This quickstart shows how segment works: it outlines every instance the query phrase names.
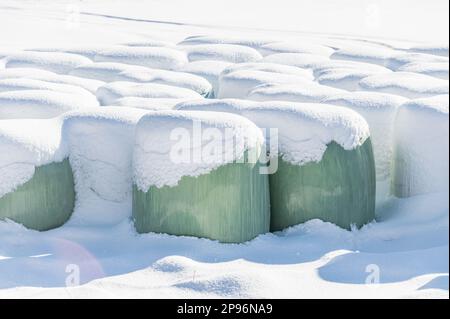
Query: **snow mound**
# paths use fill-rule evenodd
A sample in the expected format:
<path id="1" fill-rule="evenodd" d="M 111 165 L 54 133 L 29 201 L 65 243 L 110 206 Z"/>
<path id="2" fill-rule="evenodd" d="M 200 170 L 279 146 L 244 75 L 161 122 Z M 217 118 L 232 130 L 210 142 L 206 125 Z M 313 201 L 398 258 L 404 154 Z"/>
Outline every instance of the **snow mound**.
<path id="1" fill-rule="evenodd" d="M 63 135 L 68 146 L 70 162 L 74 173 L 75 187 L 77 194 L 77 205 L 83 205 L 82 201 L 89 200 L 94 195 L 108 201 L 121 202 L 128 198 L 131 193 L 131 164 L 134 141 L 134 132 L 136 124 L 147 111 L 129 108 L 106 107 L 98 108 L 94 111 L 77 111 L 69 113 L 64 116 Z"/>
<path id="2" fill-rule="evenodd" d="M 51 52 L 68 53 L 73 54 L 80 55 L 93 60 L 95 56 L 100 52 L 106 49 L 119 48 L 123 46 L 117 45 L 112 46 L 94 45 L 88 45 L 78 46 L 66 45 L 68 46 L 56 47 L 46 47 L 34 48 L 26 51 L 47 52 Z"/>
<path id="3" fill-rule="evenodd" d="M 274 54 L 264 57 L 262 61 L 264 62 L 282 64 L 293 66 L 301 68 L 314 68 L 323 64 L 329 61 L 329 58 L 325 56 L 303 53 L 277 53 L 279 54 Z"/>
<path id="4" fill-rule="evenodd" d="M 258 86 L 248 92 L 247 98 L 250 100 L 259 101 L 269 101 L 273 100 L 282 101 L 286 101 L 302 103 L 320 103 L 326 99 L 346 91 L 328 86 L 319 84 L 315 82 L 311 82 L 305 81 L 305 82 L 294 84 L 266 84 Z"/>
<path id="5" fill-rule="evenodd" d="M 290 42 L 273 42 L 261 46 L 258 50 L 264 56 L 281 53 L 302 53 L 318 55 L 329 57 L 334 51 L 332 48 L 325 46 L 317 44 L 304 42 L 302 43 L 294 42 L 296 43 Z"/>
<path id="6" fill-rule="evenodd" d="M 180 68 L 188 62 L 187 56 L 184 52 L 170 48 L 160 47 L 116 47 L 114 48 L 106 49 L 99 52 L 94 56 L 94 61 L 99 62 L 116 62 L 135 65 L 139 65 L 152 68 L 175 70 Z"/>
<path id="7" fill-rule="evenodd" d="M 212 85 L 213 91 L 213 95 L 216 95 L 219 89 L 219 77 L 222 71 L 227 67 L 234 64 L 229 62 L 209 60 L 203 60 L 201 61 L 197 61 L 188 63 L 184 67 L 180 69 L 180 71 L 196 75 L 204 78 Z"/>
<path id="8" fill-rule="evenodd" d="M 424 98 L 410 101 L 401 106 L 397 115 L 395 129 L 395 147 L 394 182 L 393 186 L 395 194 L 400 197 L 406 197 L 435 192 L 443 192 L 448 193 L 449 179 L 449 95 L 441 95 L 428 98 Z"/>
<path id="9" fill-rule="evenodd" d="M 449 63 L 443 62 L 412 62 L 414 63 L 409 63 L 399 67 L 398 71 L 407 72 L 418 73 L 435 77 L 441 79 L 445 80 L 449 80 Z"/>
<path id="10" fill-rule="evenodd" d="M 260 53 L 254 49 L 249 47 L 239 45 L 225 44 L 209 44 L 207 45 L 179 46 L 179 48 L 187 53 L 190 62 L 197 61 L 208 60 L 221 61 L 233 63 L 239 63 L 252 62 L 257 61 L 263 59 Z"/>
<path id="11" fill-rule="evenodd" d="M 67 74 L 71 70 L 78 66 L 93 62 L 89 59 L 79 55 L 67 53 L 53 52 L 41 52 L 26 51 L 9 56 L 6 59 L 5 68 L 36 68 L 54 72 L 60 74 Z"/>
<path id="12" fill-rule="evenodd" d="M 177 104 L 186 101 L 190 99 L 168 98 L 151 98 L 129 97 L 122 98 L 118 99 L 113 103 L 117 106 L 130 107 L 143 109 L 150 110 L 160 110 L 173 109 Z"/>
<path id="13" fill-rule="evenodd" d="M 391 171 L 394 143 L 394 125 L 397 112 L 399 106 L 408 100 L 399 96 L 374 92 L 361 92 L 343 93 L 324 100 L 325 103 L 347 107 L 357 112 L 367 120 L 370 131 L 375 160 L 377 185 L 377 203 L 383 203 L 390 196 Z"/>
<path id="14" fill-rule="evenodd" d="M 176 186 L 183 176 L 198 176 L 206 174 L 217 168 L 243 157 L 246 151 L 261 147 L 264 142 L 262 132 L 250 121 L 234 114 L 209 112 L 161 111 L 145 115 L 137 125 L 133 162 L 133 180 L 140 191 L 147 192 L 150 187 Z M 173 154 L 176 145 L 185 152 L 193 154 L 200 152 L 201 156 L 198 160 L 194 159 L 178 163 L 176 159 L 177 154 Z M 193 135 L 193 140 L 180 138 L 180 140 L 174 139 L 174 135 L 182 131 Z M 219 153 L 214 155 L 201 152 L 205 144 Z M 197 141 L 194 130 L 201 130 L 202 135 Z M 209 132 L 213 134 L 213 130 L 218 130 L 214 137 L 208 136 Z M 212 161 L 210 156 L 215 157 Z"/>
<path id="15" fill-rule="evenodd" d="M 217 95 L 218 98 L 245 98 L 253 88 L 266 84 L 289 84 L 298 83 L 302 85 L 307 85 L 313 82 L 302 76 L 277 73 L 254 70 L 247 70 L 240 70 L 229 73 L 222 73 L 219 79 L 219 91 Z"/>
<path id="16" fill-rule="evenodd" d="M 64 146 L 61 136 L 61 128 L 62 122 L 59 117 L 54 119 L 39 120 L 31 119 L 21 119 L 4 121 L 0 121 L 0 197 L 12 192 L 18 187 L 29 181 L 33 177 L 36 167 L 56 162 L 60 162 L 67 157 L 67 150 Z"/>
<path id="17" fill-rule="evenodd" d="M 310 104 L 274 101 L 262 102 L 254 102 L 245 100 L 229 99 L 222 100 L 210 100 L 190 101 L 179 104 L 176 109 L 185 110 L 228 112 L 238 114 L 247 118 L 263 129 L 278 128 L 278 135 L 279 151 L 284 160 L 296 165 L 302 165 L 307 163 L 320 161 L 329 143 L 334 141 L 347 150 L 353 149 L 363 144 L 370 135 L 368 125 L 364 118 L 354 111 L 346 108 L 324 104 Z M 270 136 L 266 142 L 270 144 Z"/>
<path id="18" fill-rule="evenodd" d="M 18 119 L 22 118 L 33 119 L 42 119 L 55 117 L 63 113 L 73 110 L 86 108 L 90 108 L 98 106 L 98 102 L 93 100 L 91 96 L 82 95 L 70 93 L 50 91 L 51 90 L 22 90 L 20 91 L 4 92 L 0 94 L 0 119 Z"/>
<path id="19" fill-rule="evenodd" d="M 100 86 L 104 85 L 103 81 L 94 80 L 68 75 L 64 75 L 58 74 L 48 71 L 38 69 L 28 68 L 13 68 L 9 69 L 0 70 L 0 79 L 5 79 L 22 78 L 38 80 L 54 83 L 71 85 L 80 87 L 87 90 L 92 93 L 96 94 L 95 93 Z"/>
<path id="20" fill-rule="evenodd" d="M 375 91 L 403 96 L 409 98 L 414 98 L 429 97 L 435 95 L 448 94 L 449 90 L 449 82 L 429 76 L 420 74 L 405 72 L 393 72 L 393 73 L 370 76 L 360 81 L 359 85 L 364 90 Z"/>
<path id="21" fill-rule="evenodd" d="M 115 101 L 121 98 L 128 97 L 155 98 L 171 98 L 194 99 L 202 98 L 202 96 L 196 92 L 188 89 L 167 85 L 152 83 L 141 83 L 118 81 L 120 82 L 113 82 L 105 85 L 99 88 L 96 95 L 101 105 L 114 105 Z"/>

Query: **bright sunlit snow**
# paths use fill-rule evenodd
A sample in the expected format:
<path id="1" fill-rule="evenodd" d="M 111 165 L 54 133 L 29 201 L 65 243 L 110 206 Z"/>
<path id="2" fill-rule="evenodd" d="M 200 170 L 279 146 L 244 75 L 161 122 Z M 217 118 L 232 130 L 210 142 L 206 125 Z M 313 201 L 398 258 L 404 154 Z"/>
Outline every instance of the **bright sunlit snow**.
<path id="1" fill-rule="evenodd" d="M 28 1 L 1 0 L 0 11 L 0 199 L 31 179 L 37 167 L 69 158 L 73 170 L 76 196 L 75 209 L 69 221 L 60 228 L 42 232 L 31 230 L 10 220 L 0 220 L 0 298 L 31 297 L 82 298 L 197 298 L 222 297 L 275 298 L 448 298 L 449 246 L 449 198 L 448 194 L 449 92 L 448 0 L 402 0 L 390 1 L 188 0 L 147 1 L 57 0 Z M 212 240 L 152 233 L 138 235 L 131 220 L 133 182 L 142 190 L 176 184 L 184 176 L 199 176 L 221 165 L 174 165 L 169 158 L 170 145 L 160 143 L 173 127 L 186 127 L 195 117 L 220 130 L 230 127 L 243 147 L 239 154 L 230 155 L 231 162 L 250 148 L 265 143 L 260 128 L 278 127 L 280 148 L 287 160 L 296 164 L 320 161 L 328 143 L 335 141 L 346 150 L 354 149 L 370 137 L 374 148 L 377 185 L 377 220 L 359 229 L 346 230 L 317 219 L 278 232 L 264 234 L 244 244 L 224 244 Z"/>

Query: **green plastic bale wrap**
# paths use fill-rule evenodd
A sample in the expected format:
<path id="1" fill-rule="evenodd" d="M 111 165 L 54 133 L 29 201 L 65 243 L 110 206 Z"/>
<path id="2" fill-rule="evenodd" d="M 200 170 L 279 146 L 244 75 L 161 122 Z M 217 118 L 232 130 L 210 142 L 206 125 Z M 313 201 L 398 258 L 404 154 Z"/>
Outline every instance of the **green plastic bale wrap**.
<path id="1" fill-rule="evenodd" d="M 139 233 L 152 232 L 203 237 L 227 243 L 241 243 L 252 239 L 258 235 L 269 231 L 270 223 L 269 189 L 268 176 L 260 174 L 259 170 L 262 164 L 238 163 L 232 163 L 220 167 L 210 173 L 196 177 L 182 177 L 177 186 L 171 187 L 165 186 L 161 188 L 152 187 L 146 192 L 142 192 L 135 186 L 133 192 L 133 216 L 136 229 Z"/>
<path id="2" fill-rule="evenodd" d="M 349 151 L 344 150 L 341 146 L 334 142 L 329 144 L 320 162 L 308 163 L 301 166 L 293 165 L 279 158 L 278 171 L 270 176 L 271 224 L 271 231 L 277 231 L 315 218 L 332 223 L 349 230 L 353 224 L 359 227 L 375 219 L 375 194 L 376 190 L 374 158 L 370 139 L 367 139 L 361 146 Z"/>
<path id="3" fill-rule="evenodd" d="M 0 198 L 0 219 L 3 220 L 7 218 L 23 225 L 28 228 L 41 231 L 47 230 L 61 226 L 70 218 L 74 208 L 75 198 L 73 174 L 68 160 L 67 159 L 59 163 L 53 163 L 36 168 L 35 173 L 31 180 L 20 186 L 13 192 L 7 194 Z"/>

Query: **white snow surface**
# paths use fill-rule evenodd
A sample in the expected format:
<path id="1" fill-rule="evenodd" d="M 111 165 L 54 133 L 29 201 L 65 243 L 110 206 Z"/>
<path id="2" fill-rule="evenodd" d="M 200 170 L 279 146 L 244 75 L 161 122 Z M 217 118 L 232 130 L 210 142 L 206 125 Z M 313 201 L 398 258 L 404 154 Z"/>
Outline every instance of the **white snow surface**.
<path id="1" fill-rule="evenodd" d="M 186 0 L 110 1 L 107 6 L 103 0 L 48 0 L 32 1 L 2 0 L 0 4 L 0 79 L 8 91 L 0 93 L 0 197 L 33 177 L 35 167 L 69 158 L 76 171 L 77 204 L 71 220 L 62 227 L 46 232 L 32 231 L 10 221 L 0 221 L 0 298 L 132 298 L 237 298 L 448 298 L 449 221 L 448 170 L 448 0 L 399 0 L 388 1 L 228 0 Z M 266 72 L 273 78 L 306 75 L 294 85 L 315 84 L 342 90 L 326 99 L 335 112 L 347 106 L 347 113 L 364 115 L 369 127 L 376 154 L 385 154 L 392 137 L 394 141 L 393 158 L 400 161 L 402 170 L 390 175 L 401 181 L 408 198 L 384 197 L 383 205 L 377 206 L 377 221 L 357 230 L 348 231 L 318 220 L 313 220 L 278 233 L 262 235 L 247 243 L 228 245 L 209 240 L 156 234 L 136 234 L 131 222 L 130 169 L 136 122 L 152 110 L 171 109 L 181 102 L 194 108 L 215 109 L 242 114 L 253 108 L 279 108 L 287 102 L 216 101 L 200 99 L 207 80 L 216 95 L 220 90 L 219 76 L 224 71 Z M 121 94 L 108 96 L 115 107 L 88 107 L 87 94 L 65 93 L 66 89 L 93 93 L 110 81 L 128 81 L 137 87 L 113 88 Z M 290 124 L 278 110 L 254 120 L 261 126 L 273 124 L 292 135 L 312 132 Z M 73 70 L 107 64 L 124 65 L 123 69 L 71 76 Z M 327 127 L 319 130 L 313 141 L 328 140 L 332 131 L 338 140 L 350 135 Z M 72 267 L 80 269 L 80 286 L 69 287 Z M 194 59 L 220 59 L 190 62 L 184 48 L 196 48 Z M 324 107 L 320 104 L 306 106 L 314 114 Z M 379 284 L 370 283 L 374 270 L 379 272 Z M 188 77 L 179 71 L 202 77 L 205 81 Z M 286 118 L 293 119 L 296 112 L 285 112 Z M 389 129 L 396 108 L 394 129 Z M 219 123 L 225 113 L 212 119 Z M 186 84 L 191 90 L 181 92 Z M 161 79 L 151 78 L 156 72 Z M 234 64 L 247 59 L 252 62 Z M 151 147 L 157 153 L 157 143 Z"/>

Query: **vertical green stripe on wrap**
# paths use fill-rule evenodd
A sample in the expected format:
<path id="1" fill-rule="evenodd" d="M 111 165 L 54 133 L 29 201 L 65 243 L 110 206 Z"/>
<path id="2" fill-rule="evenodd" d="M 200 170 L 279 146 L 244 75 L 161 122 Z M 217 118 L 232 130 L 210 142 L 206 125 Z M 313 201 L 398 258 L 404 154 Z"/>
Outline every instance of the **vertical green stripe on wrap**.
<path id="1" fill-rule="evenodd" d="M 75 200 L 74 183 L 72 171 L 68 159 L 58 163 L 53 163 L 35 168 L 35 173 L 31 180 L 20 186 L 13 192 L 7 194 L 0 198 L 0 220 L 9 219 L 22 224 L 28 228 L 43 231 L 58 227 L 64 224 L 70 217 L 73 211 Z"/>
<path id="2" fill-rule="evenodd" d="M 375 174 L 375 167 L 371 141 L 367 139 L 364 144 L 352 150 L 347 151 L 335 142 L 329 144 L 320 162 L 313 162 L 300 166 L 291 164 L 279 158 L 279 164 L 278 171 L 270 177 L 271 219 L 271 231 L 277 231 L 315 218 L 330 222 L 347 229 L 353 224 L 359 227 L 375 219 L 375 193 L 376 189 Z"/>

